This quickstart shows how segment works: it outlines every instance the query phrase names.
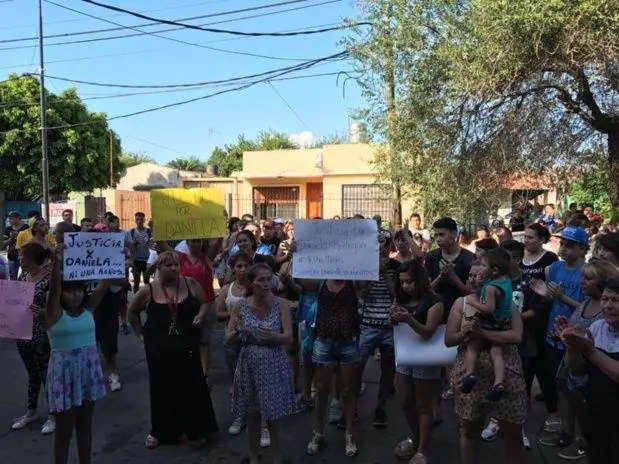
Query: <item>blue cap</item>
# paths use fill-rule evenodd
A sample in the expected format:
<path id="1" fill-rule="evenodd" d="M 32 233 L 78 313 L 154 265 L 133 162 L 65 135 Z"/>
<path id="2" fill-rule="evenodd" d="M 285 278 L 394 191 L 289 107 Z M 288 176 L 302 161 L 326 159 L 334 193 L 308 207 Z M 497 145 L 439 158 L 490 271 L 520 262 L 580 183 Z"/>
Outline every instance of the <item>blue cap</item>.
<path id="1" fill-rule="evenodd" d="M 587 232 L 583 228 L 572 226 L 568 226 L 562 230 L 559 234 L 554 234 L 554 236 L 559 238 L 577 243 L 583 245 L 588 245 L 589 239 Z"/>

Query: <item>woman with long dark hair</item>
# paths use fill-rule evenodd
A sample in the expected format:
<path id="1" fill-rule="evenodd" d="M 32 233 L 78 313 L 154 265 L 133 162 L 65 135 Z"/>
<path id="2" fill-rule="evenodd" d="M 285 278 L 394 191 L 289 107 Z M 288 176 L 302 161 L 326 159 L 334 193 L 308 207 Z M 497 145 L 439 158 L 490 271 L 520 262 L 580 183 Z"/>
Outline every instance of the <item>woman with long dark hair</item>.
<path id="1" fill-rule="evenodd" d="M 144 344 L 149 375 L 151 420 L 151 431 L 144 442 L 150 450 L 160 445 L 189 441 L 196 445 L 203 445 L 208 436 L 218 430 L 209 391 L 200 358 L 201 324 L 209 308 L 202 286 L 195 279 L 180 276 L 180 257 L 176 252 L 166 251 L 160 255 L 157 265 L 157 278 L 147 286 L 142 287 L 131 302 L 128 315 L 134 331 Z M 140 314 L 145 310 L 147 314 L 146 324 L 142 325 Z"/>
<path id="2" fill-rule="evenodd" d="M 35 242 L 31 242 L 24 245 L 21 250 L 21 264 L 23 272 L 19 280 L 33 283 L 35 287 L 34 299 L 31 309 L 33 313 L 32 339 L 28 340 L 17 340 L 17 348 L 28 373 L 28 409 L 25 415 L 15 420 L 12 426 L 12 430 L 19 430 L 38 419 L 37 411 L 39 395 L 42 385 L 45 386 L 50 352 L 50 346 L 45 327 L 45 307 L 50 285 L 50 271 L 43 266 L 51 256 L 50 250 Z M 41 431 L 43 435 L 55 432 L 55 418 L 50 414 L 45 422 Z"/>
<path id="3" fill-rule="evenodd" d="M 411 464 L 425 464 L 433 421 L 433 408 L 435 400 L 435 392 L 440 389 L 442 366 L 409 366 L 397 365 L 396 370 L 396 392 L 409 427 L 411 435 L 395 447 L 395 454 L 400 459 L 411 459 Z M 406 323 L 425 341 L 433 337 L 443 318 L 444 308 L 441 298 L 433 291 L 430 280 L 424 267 L 418 260 L 401 263 L 395 284 L 396 301 L 392 308 L 390 319 L 393 324 Z"/>

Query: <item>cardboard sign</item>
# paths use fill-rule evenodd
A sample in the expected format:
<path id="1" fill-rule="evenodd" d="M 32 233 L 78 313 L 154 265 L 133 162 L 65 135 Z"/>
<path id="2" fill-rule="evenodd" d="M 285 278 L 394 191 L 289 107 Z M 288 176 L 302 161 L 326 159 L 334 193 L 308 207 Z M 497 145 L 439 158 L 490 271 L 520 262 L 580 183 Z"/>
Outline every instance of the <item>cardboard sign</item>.
<path id="1" fill-rule="evenodd" d="M 99 280 L 122 279 L 126 277 L 124 246 L 125 238 L 125 233 L 108 233 L 76 232 L 64 234 L 64 242 L 67 247 L 64 252 L 63 259 L 63 279 L 72 281 L 81 280 Z"/>
<path id="2" fill-rule="evenodd" d="M 32 338 L 33 319 L 34 315 L 30 307 L 33 303 L 34 299 L 35 284 L 31 282 L 0 280 L 0 338 L 31 340 Z"/>
<path id="3" fill-rule="evenodd" d="M 369 219 L 357 220 L 295 220 L 295 234 L 296 250 L 293 256 L 293 278 L 375 281 L 379 280 L 379 252 L 378 231 L 376 221 Z"/>
<path id="4" fill-rule="evenodd" d="M 218 238 L 226 236 L 226 222 L 224 214 L 224 194 L 223 190 L 211 188 L 184 189 L 180 188 L 171 188 L 169 189 L 157 189 L 150 192 L 151 205 L 154 227 L 153 231 L 155 240 L 176 240 Z"/>
<path id="5" fill-rule="evenodd" d="M 450 366 L 455 362 L 458 351 L 458 347 L 447 347 L 445 344 L 446 325 L 440 325 L 434 334 L 429 340 L 423 340 L 408 324 L 400 323 L 394 326 L 394 341 L 396 360 L 396 366 Z"/>
<path id="6" fill-rule="evenodd" d="M 69 210 L 73 211 L 74 220 L 75 222 L 76 210 L 76 201 L 67 201 L 69 202 L 57 203 L 49 203 L 49 218 L 48 223 L 52 229 L 59 223 L 63 221 L 62 215 L 62 211 Z M 45 204 L 41 204 L 42 215 L 45 208 Z"/>

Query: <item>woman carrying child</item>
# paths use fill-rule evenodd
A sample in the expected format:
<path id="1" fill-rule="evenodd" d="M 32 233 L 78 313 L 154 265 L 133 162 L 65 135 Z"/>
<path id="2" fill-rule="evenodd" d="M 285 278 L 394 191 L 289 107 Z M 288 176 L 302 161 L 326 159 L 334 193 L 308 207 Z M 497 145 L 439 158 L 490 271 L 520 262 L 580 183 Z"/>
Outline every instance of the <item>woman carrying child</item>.
<path id="1" fill-rule="evenodd" d="M 509 275 L 510 271 L 511 255 L 501 247 L 485 252 L 479 263 L 479 270 L 486 280 L 479 294 L 472 294 L 466 297 L 466 304 L 473 310 L 471 314 L 465 313 L 465 320 L 472 318 L 477 319 L 485 330 L 498 331 L 509 330 L 512 314 L 512 283 Z M 486 343 L 481 337 L 472 337 L 467 344 L 465 362 L 465 376 L 460 391 L 465 394 L 470 393 L 478 382 L 478 378 L 475 369 L 479 354 Z M 502 346 L 496 343 L 492 343 L 489 351 L 494 371 L 494 384 L 484 397 L 489 401 L 499 401 L 504 392 L 505 366 Z"/>

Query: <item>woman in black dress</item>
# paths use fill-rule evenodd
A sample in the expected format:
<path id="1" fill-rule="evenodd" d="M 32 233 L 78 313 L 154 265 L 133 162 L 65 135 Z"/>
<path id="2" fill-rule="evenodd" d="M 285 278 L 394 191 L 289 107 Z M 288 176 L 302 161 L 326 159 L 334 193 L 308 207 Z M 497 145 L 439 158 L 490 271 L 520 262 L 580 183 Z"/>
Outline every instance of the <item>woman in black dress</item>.
<path id="1" fill-rule="evenodd" d="M 158 277 L 150 285 L 142 287 L 135 296 L 129 308 L 129 319 L 136 334 L 144 343 L 149 374 L 151 418 L 151 431 L 145 443 L 149 450 L 159 445 L 188 442 L 200 445 L 204 443 L 207 437 L 218 430 L 210 395 L 200 360 L 199 342 L 201 322 L 208 309 L 203 289 L 194 279 L 181 277 L 179 271 L 179 258 L 175 252 L 165 252 L 160 255 L 157 263 Z M 141 311 L 146 311 L 147 319 L 143 327 L 140 318 Z"/>

